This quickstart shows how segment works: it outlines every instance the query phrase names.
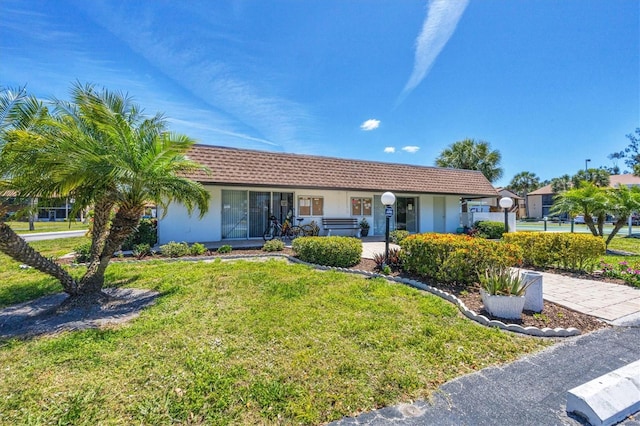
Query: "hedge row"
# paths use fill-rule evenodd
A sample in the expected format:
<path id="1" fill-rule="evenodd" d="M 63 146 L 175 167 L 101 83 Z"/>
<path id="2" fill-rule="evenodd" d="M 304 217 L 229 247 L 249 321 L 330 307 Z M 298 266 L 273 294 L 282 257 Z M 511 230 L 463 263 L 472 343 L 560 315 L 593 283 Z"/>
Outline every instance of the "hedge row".
<path id="1" fill-rule="evenodd" d="M 443 283 L 456 283 L 465 285 L 477 281 L 478 273 L 484 271 L 490 267 L 506 267 L 519 265 L 524 257 L 522 251 L 518 246 L 501 242 L 474 238 L 464 235 L 458 235 L 429 233 L 412 235 L 404 239 L 400 244 L 402 248 L 401 257 L 402 263 L 405 270 Z"/>
<path id="2" fill-rule="evenodd" d="M 516 232 L 503 235 L 503 240 L 520 247 L 524 254 L 524 265 L 543 268 L 552 267 L 571 270 L 593 271 L 599 259 L 606 251 L 606 246 L 602 238 L 586 234 L 554 233 L 526 232 Z"/>
<path id="3" fill-rule="evenodd" d="M 328 237 L 300 237 L 293 240 L 292 249 L 300 259 L 306 262 L 327 266 L 342 267 L 349 267 L 360 263 L 362 252 L 362 242 L 358 239 L 350 237 L 334 236 Z"/>

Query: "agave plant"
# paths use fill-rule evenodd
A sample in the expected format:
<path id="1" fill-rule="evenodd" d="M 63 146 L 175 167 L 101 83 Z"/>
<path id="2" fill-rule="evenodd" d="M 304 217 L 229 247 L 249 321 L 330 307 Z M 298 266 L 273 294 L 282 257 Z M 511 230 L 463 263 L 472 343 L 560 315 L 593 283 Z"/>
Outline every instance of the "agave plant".
<path id="1" fill-rule="evenodd" d="M 518 270 L 515 274 L 509 267 L 491 267 L 483 273 L 479 273 L 478 275 L 480 283 L 485 291 L 491 295 L 518 296 L 523 296 L 527 288 L 532 282 L 523 278 Z"/>

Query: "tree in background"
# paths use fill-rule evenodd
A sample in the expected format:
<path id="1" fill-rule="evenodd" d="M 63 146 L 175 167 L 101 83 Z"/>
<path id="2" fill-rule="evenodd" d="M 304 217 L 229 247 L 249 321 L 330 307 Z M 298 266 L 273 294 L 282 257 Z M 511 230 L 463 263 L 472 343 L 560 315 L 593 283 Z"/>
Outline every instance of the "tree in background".
<path id="1" fill-rule="evenodd" d="M 572 182 L 571 177 L 567 174 L 566 174 L 559 177 L 551 179 L 550 183 L 552 188 L 552 191 L 557 194 L 568 190 L 572 188 Z"/>
<path id="2" fill-rule="evenodd" d="M 590 182 L 599 187 L 605 187 L 609 186 L 610 180 L 610 175 L 607 170 L 603 169 L 591 168 L 587 170 L 580 170 L 571 178 L 573 187 L 578 188 L 582 182 Z"/>
<path id="3" fill-rule="evenodd" d="M 527 197 L 528 193 L 535 190 L 540 187 L 540 182 L 538 177 L 533 173 L 527 171 L 523 171 L 515 175 L 510 182 L 509 187 L 525 200 L 525 208 L 527 217 L 529 217 L 529 209 Z"/>
<path id="4" fill-rule="evenodd" d="M 634 133 L 627 134 L 626 137 L 629 139 L 630 143 L 623 151 L 617 152 L 610 154 L 608 158 L 614 160 L 624 159 L 627 166 L 632 170 L 635 175 L 640 175 L 640 128 L 636 128 Z"/>
<path id="5" fill-rule="evenodd" d="M 57 278 L 70 296 L 67 303 L 75 304 L 99 303 L 107 299 L 102 290 L 105 270 L 113 254 L 137 227 L 147 202 L 152 201 L 164 207 L 173 200 L 180 202 L 191 212 L 197 206 L 202 217 L 208 207 L 208 192 L 199 184 L 181 177 L 184 172 L 202 168 L 184 156 L 194 141 L 185 136 L 168 132 L 165 119 L 160 114 L 150 118 L 142 115 L 141 110 L 128 96 L 106 90 L 98 91 L 91 85 L 82 86 L 77 83 L 71 89 L 72 102 L 52 100 L 52 112 L 39 120 L 36 125 L 26 129 L 14 128 L 4 133 L 5 140 L 0 153 L 0 176 L 4 176 L 6 187 L 25 197 L 44 196 L 70 197 L 75 199 L 74 211 L 93 206 L 94 215 L 90 256 L 86 272 L 79 280 L 74 279 L 68 272 L 51 260 L 43 258 L 5 225 L 0 227 L 0 251 L 21 262 L 34 267 Z"/>
<path id="6" fill-rule="evenodd" d="M 489 142 L 483 141 L 478 141 L 471 139 L 466 139 L 454 143 L 442 151 L 439 157 L 436 159 L 435 164 L 440 167 L 454 168 L 470 170 L 478 170 L 492 183 L 501 178 L 503 174 L 503 170 L 500 166 L 501 156 L 500 152 L 496 150 L 491 150 Z"/>

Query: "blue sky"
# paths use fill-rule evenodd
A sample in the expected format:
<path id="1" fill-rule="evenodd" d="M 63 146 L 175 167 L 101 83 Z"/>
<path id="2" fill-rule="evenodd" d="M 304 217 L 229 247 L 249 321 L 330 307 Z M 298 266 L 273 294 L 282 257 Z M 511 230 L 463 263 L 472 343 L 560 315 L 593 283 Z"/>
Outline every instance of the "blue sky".
<path id="1" fill-rule="evenodd" d="M 39 98 L 66 98 L 75 79 L 130 93 L 149 115 L 161 110 L 171 120 L 172 128 L 206 144 L 432 166 L 443 148 L 465 138 L 484 140 L 501 152 L 504 177 L 495 184 L 505 186 L 516 173 L 527 170 L 546 180 L 584 168 L 586 158 L 592 159 L 590 166 L 612 166 L 609 154 L 627 147 L 627 135 L 640 125 L 640 3 L 636 0 L 408 0 L 168 1 L 0 0 L 0 86 L 25 86 Z"/>

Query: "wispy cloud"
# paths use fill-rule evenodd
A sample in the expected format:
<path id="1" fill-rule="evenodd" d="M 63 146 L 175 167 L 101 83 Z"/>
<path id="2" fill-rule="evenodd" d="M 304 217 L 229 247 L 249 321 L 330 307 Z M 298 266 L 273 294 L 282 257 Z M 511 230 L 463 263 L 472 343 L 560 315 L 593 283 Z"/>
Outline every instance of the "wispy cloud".
<path id="1" fill-rule="evenodd" d="M 360 128 L 364 131 L 370 131 L 378 128 L 380 124 L 380 120 L 374 119 L 368 119 L 361 124 Z"/>
<path id="2" fill-rule="evenodd" d="M 419 151 L 420 147 L 416 146 L 406 146 L 402 147 L 402 150 L 408 153 L 412 153 L 411 154 L 415 153 Z"/>
<path id="3" fill-rule="evenodd" d="M 444 47 L 455 30 L 460 19 L 468 3 L 468 0 L 430 0 L 428 7 L 427 17 L 424 22 L 422 30 L 416 40 L 415 55 L 415 59 L 413 71 L 401 94 L 399 102 L 415 88 L 425 77 L 439 54 Z"/>
<path id="4" fill-rule="evenodd" d="M 384 150 L 385 153 L 394 153 L 396 152 L 396 148 L 394 147 L 385 147 Z"/>

